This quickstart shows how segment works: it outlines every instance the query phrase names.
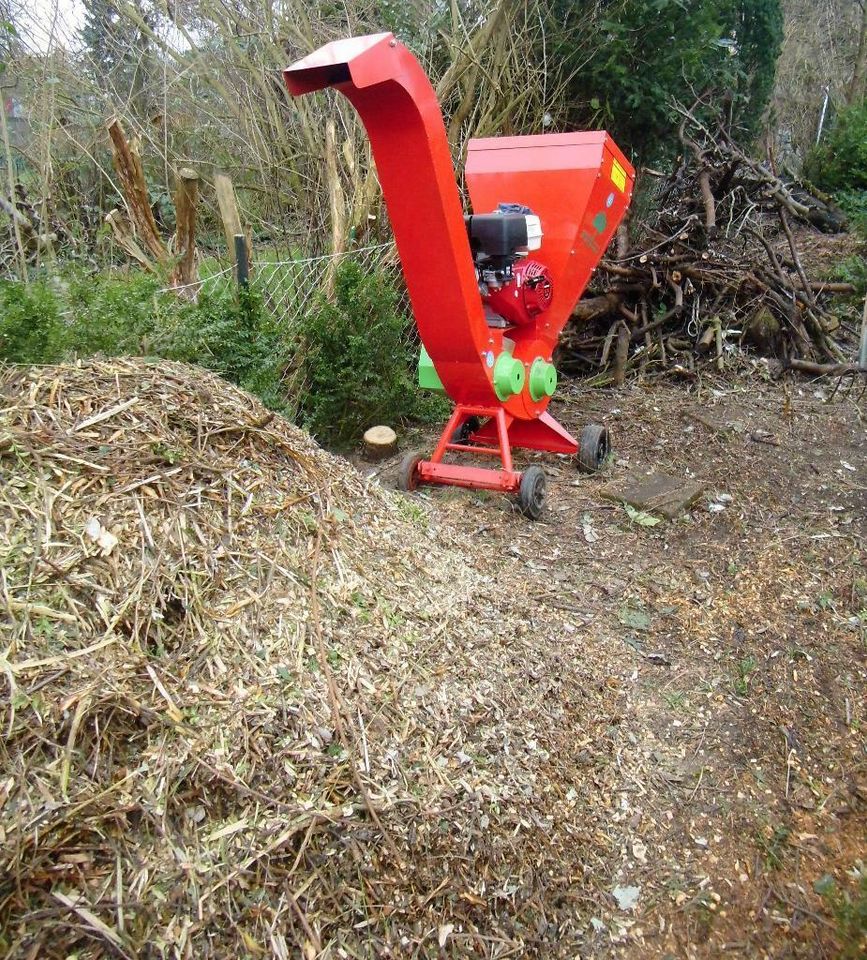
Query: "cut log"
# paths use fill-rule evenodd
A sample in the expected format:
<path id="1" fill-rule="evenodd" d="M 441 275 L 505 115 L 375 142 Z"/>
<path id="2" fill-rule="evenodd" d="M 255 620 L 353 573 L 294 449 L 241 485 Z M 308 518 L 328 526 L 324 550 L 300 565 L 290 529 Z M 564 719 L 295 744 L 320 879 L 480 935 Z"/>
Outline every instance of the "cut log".
<path id="1" fill-rule="evenodd" d="M 617 293 L 609 292 L 598 296 L 585 299 L 578 302 L 572 312 L 572 319 L 580 321 L 589 321 L 612 314 L 617 314 L 619 305 L 623 302 L 623 296 Z"/>
<path id="2" fill-rule="evenodd" d="M 696 346 L 697 353 L 705 353 L 710 349 L 714 342 L 715 338 L 715 326 L 712 323 L 705 328 L 700 337 Z"/>
<path id="3" fill-rule="evenodd" d="M 378 425 L 368 429 L 363 436 L 365 453 L 368 459 L 375 460 L 382 459 L 394 453 L 397 447 L 397 435 L 393 429 L 384 425 Z"/>
<path id="4" fill-rule="evenodd" d="M 613 377 L 613 384 L 618 387 L 622 386 L 624 382 L 629 350 L 630 336 L 630 332 L 626 323 L 621 321 L 618 330 L 615 352 L 615 361 Z"/>

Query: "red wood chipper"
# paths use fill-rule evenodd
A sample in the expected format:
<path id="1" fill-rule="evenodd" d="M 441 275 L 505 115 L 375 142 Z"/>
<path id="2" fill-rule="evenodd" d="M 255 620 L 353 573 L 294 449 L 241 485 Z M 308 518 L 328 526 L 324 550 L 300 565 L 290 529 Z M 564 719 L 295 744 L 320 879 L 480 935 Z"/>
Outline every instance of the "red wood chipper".
<path id="1" fill-rule="evenodd" d="M 346 96 L 357 110 L 368 133 L 422 345 L 419 374 L 420 385 L 445 391 L 456 406 L 430 459 L 409 455 L 401 466 L 401 487 L 411 490 L 422 484 L 441 484 L 516 493 L 522 512 L 535 520 L 540 514 L 545 496 L 545 473 L 535 464 L 522 472 L 514 470 L 511 453 L 513 447 L 575 455 L 582 469 L 596 470 L 609 452 L 606 428 L 590 424 L 577 441 L 546 411 L 558 381 L 551 358 L 558 336 L 621 220 L 631 198 L 635 171 L 605 131 L 470 140 L 465 173 L 473 214 L 464 216 L 439 104 L 429 80 L 412 53 L 389 32 L 331 42 L 285 70 L 287 89 L 296 96 L 331 86 Z M 456 461 L 465 455 L 498 457 L 500 469 L 483 468 Z"/>

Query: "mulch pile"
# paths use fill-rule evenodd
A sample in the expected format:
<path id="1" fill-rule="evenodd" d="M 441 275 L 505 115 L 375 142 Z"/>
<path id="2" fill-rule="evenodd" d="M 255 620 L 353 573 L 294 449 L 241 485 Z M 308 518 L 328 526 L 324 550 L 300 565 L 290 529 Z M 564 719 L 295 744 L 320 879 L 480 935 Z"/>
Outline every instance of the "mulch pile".
<path id="1" fill-rule="evenodd" d="M 244 393 L 203 371 L 177 364 L 127 359 L 0 371 L 0 670 L 5 687 L 0 699 L 0 952 L 12 957 L 438 956 L 444 945 L 462 955 L 499 956 L 574 948 L 582 938 L 574 897 L 579 888 L 587 913 L 608 880 L 600 853 L 617 850 L 614 769 L 600 760 L 615 750 L 617 695 L 599 685 L 600 663 L 564 651 L 565 617 L 553 617 L 514 573 L 514 558 L 484 556 L 485 540 L 440 521 L 422 504 L 385 491 Z"/>

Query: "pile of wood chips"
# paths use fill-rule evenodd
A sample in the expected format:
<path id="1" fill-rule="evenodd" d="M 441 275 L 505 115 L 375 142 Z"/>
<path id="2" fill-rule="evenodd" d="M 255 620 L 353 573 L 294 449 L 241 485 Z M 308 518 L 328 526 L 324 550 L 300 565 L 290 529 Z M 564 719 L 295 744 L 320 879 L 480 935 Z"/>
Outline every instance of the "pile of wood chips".
<path id="1" fill-rule="evenodd" d="M 157 957 L 436 955 L 447 941 L 462 953 L 520 952 L 567 936 L 575 908 L 537 891 L 582 875 L 592 844 L 605 844 L 607 789 L 563 796 L 583 744 L 604 752 L 613 727 L 580 660 L 561 657 L 562 639 L 510 572 L 510 560 L 482 562 L 466 535 L 434 520 L 424 506 L 383 490 L 242 391 L 199 369 L 171 363 L 127 359 L 0 371 L 0 650 L 2 749 L 0 779 L 0 952 L 9 957 Z M 583 743 L 564 721 L 564 702 L 582 718 Z"/>

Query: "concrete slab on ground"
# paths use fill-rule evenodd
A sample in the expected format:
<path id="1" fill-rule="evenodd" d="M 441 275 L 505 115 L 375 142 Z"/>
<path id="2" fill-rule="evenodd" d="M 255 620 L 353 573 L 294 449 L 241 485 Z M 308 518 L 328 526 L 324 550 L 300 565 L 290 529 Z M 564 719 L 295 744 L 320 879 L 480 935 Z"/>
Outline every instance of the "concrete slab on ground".
<path id="1" fill-rule="evenodd" d="M 705 490 L 705 486 L 697 481 L 674 477 L 659 473 L 648 475 L 631 475 L 621 480 L 606 486 L 599 492 L 603 498 L 616 501 L 624 501 L 636 509 L 661 515 L 668 519 L 675 519 L 692 506 Z"/>

